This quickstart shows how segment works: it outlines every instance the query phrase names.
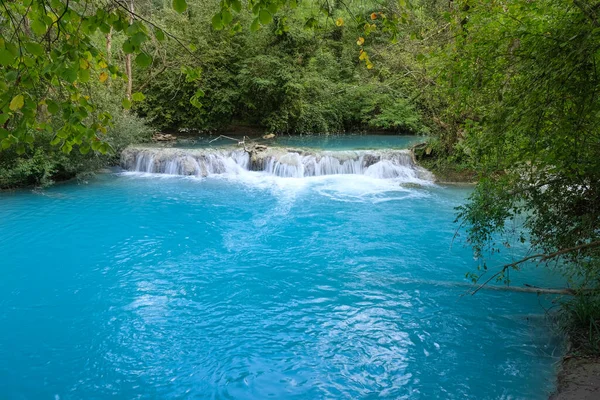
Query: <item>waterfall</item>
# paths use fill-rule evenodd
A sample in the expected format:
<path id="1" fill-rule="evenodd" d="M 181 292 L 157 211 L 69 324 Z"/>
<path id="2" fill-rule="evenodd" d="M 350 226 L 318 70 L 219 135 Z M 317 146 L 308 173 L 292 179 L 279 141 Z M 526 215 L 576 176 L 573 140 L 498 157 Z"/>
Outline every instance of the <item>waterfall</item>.
<path id="1" fill-rule="evenodd" d="M 287 178 L 299 178 L 317 176 L 344 174 L 363 175 L 381 179 L 422 180 L 433 180 L 432 174 L 414 164 L 409 150 L 368 150 L 346 151 L 316 151 L 288 150 L 281 148 L 269 148 L 251 152 L 241 149 L 189 149 L 146 147 L 129 147 L 122 152 L 121 165 L 126 170 L 138 172 L 177 175 L 208 176 L 218 174 L 241 174 L 250 171 L 256 171 L 275 176 Z"/>

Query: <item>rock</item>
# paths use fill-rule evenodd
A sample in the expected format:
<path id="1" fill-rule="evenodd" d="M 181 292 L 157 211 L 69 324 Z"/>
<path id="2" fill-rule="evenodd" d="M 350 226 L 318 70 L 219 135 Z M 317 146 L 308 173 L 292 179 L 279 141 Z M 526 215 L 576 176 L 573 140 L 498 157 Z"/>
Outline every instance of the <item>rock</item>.
<path id="1" fill-rule="evenodd" d="M 369 154 L 365 154 L 364 159 L 365 167 L 368 167 L 380 161 L 381 160 L 381 156 L 379 155 Z"/>
<path id="2" fill-rule="evenodd" d="M 277 135 L 273 134 L 265 134 L 267 135 L 263 135 L 262 138 L 265 139 L 271 139 L 275 137 Z"/>
<path id="3" fill-rule="evenodd" d="M 257 145 L 259 144 L 253 146 L 253 148 L 254 151 L 264 151 L 268 149 L 268 147 L 264 145 Z"/>
<path id="4" fill-rule="evenodd" d="M 153 141 L 172 141 L 177 140 L 177 137 L 171 134 L 160 133 L 159 131 L 159 133 L 155 133 L 153 136 Z"/>
<path id="5" fill-rule="evenodd" d="M 192 157 L 186 157 L 180 162 L 181 167 L 181 171 L 180 173 L 184 175 L 196 175 L 197 171 L 197 169 L 200 169 L 199 166 L 198 162 Z"/>

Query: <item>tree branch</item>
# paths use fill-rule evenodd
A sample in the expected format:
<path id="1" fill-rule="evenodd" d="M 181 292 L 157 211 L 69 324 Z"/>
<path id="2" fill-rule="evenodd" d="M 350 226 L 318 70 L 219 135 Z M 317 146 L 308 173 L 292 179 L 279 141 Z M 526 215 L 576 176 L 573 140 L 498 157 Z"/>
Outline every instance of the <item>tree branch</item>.
<path id="1" fill-rule="evenodd" d="M 515 262 L 509 264 L 505 264 L 499 271 L 495 273 L 482 284 L 479 285 L 475 290 L 471 292 L 471 296 L 475 294 L 484 287 L 490 282 L 497 277 L 505 272 L 510 268 L 513 268 L 527 261 L 534 259 L 539 259 L 539 263 L 540 262 L 546 261 L 560 256 L 569 253 L 581 250 L 600 246 L 600 240 L 598 240 L 573 247 L 565 249 L 560 250 L 549 254 L 544 254 L 542 253 L 529 256 Z"/>

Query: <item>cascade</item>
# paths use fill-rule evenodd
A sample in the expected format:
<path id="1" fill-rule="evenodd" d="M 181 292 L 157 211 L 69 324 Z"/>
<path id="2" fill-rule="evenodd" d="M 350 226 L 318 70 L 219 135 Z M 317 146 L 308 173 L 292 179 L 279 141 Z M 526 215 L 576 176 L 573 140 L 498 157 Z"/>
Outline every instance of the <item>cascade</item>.
<path id="1" fill-rule="evenodd" d="M 240 174 L 250 171 L 256 171 L 275 176 L 287 178 L 300 178 L 316 176 L 347 174 L 363 175 L 381 179 L 422 180 L 432 180 L 433 176 L 428 171 L 414 164 L 409 150 L 367 150 L 345 151 L 312 151 L 278 148 L 269 148 L 248 150 L 236 148 L 226 149 L 193 149 L 146 147 L 134 146 L 123 150 L 121 158 L 121 165 L 124 169 L 135 172 L 177 175 L 206 176 L 221 174 Z"/>

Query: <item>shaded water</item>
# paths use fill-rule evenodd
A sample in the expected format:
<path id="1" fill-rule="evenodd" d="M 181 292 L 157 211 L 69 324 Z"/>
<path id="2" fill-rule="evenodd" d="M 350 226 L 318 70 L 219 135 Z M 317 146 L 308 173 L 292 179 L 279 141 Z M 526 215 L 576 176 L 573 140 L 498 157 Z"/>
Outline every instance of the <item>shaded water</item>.
<path id="1" fill-rule="evenodd" d="M 464 199 L 469 190 L 426 184 L 405 186 L 403 178 L 381 179 L 365 175 L 340 175 L 285 179 L 262 172 L 240 171 L 201 178 L 131 173 L 102 176 L 86 185 L 64 184 L 39 193 L 19 192 L 0 195 L 0 251 L 2 258 L 0 289 L 0 393 L 8 398 L 234 398 L 238 399 L 289 398 L 406 398 L 543 399 L 552 390 L 558 342 L 542 316 L 550 301 L 532 294 L 488 291 L 465 297 L 464 274 L 475 266 L 469 250 L 457 244 L 452 247 L 454 207 Z M 551 286 L 557 278 L 528 266 L 515 281 Z M 524 253 L 522 247 L 494 260 L 500 263 Z"/>

